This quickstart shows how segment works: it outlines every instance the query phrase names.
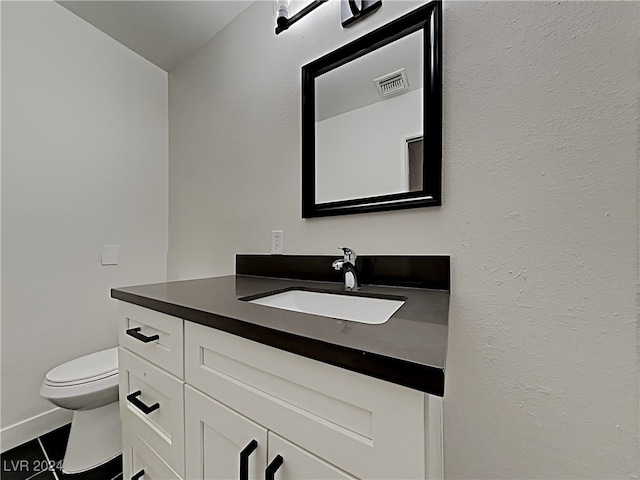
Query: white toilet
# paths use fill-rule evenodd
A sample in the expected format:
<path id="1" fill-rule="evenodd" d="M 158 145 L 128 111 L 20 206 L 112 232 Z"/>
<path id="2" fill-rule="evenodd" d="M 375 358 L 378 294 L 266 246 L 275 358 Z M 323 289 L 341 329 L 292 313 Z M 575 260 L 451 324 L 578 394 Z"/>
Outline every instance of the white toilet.
<path id="1" fill-rule="evenodd" d="M 48 399 L 57 406 L 74 411 L 68 442 L 62 466 L 62 472 L 72 474 L 86 471 L 105 463 L 119 455 L 122 451 L 121 426 L 118 399 L 118 369 L 117 348 L 112 348 L 74 359 L 55 367 L 47 373 L 40 389 L 41 396 Z"/>

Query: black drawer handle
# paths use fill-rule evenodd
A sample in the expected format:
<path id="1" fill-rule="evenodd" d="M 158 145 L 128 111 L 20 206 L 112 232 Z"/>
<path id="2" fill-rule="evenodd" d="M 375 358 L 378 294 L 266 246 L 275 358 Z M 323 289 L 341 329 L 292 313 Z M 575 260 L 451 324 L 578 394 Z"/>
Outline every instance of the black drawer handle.
<path id="1" fill-rule="evenodd" d="M 141 470 L 133 476 L 132 475 L 131 480 L 138 480 L 142 477 L 143 477 L 145 473 L 144 469 Z"/>
<path id="2" fill-rule="evenodd" d="M 137 327 L 130 329 L 126 330 L 126 334 L 144 343 L 148 343 L 159 339 L 160 338 L 158 334 L 150 336 L 147 336 L 141 333 L 140 334 L 141 327 Z"/>
<path id="3" fill-rule="evenodd" d="M 160 408 L 160 403 L 154 403 L 153 405 L 149 406 L 145 404 L 137 398 L 143 393 L 139 390 L 126 396 L 127 400 L 145 414 L 147 415 L 156 410 Z"/>
<path id="4" fill-rule="evenodd" d="M 240 452 L 240 467 L 239 480 L 249 480 L 249 456 L 256 450 L 258 445 L 257 441 L 254 439 L 248 443 L 246 447 Z"/>
<path id="5" fill-rule="evenodd" d="M 265 471 L 265 480 L 275 480 L 275 474 L 278 469 L 282 466 L 284 458 L 280 455 L 277 455 L 273 460 L 267 467 Z"/>

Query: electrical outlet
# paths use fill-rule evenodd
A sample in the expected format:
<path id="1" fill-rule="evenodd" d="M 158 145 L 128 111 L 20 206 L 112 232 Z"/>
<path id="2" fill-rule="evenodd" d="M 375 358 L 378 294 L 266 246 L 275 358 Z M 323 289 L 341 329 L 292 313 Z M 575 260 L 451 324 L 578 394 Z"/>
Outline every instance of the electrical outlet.
<path id="1" fill-rule="evenodd" d="M 271 246 L 271 254 L 283 254 L 283 249 L 284 233 L 281 229 L 276 231 L 272 231 Z"/>

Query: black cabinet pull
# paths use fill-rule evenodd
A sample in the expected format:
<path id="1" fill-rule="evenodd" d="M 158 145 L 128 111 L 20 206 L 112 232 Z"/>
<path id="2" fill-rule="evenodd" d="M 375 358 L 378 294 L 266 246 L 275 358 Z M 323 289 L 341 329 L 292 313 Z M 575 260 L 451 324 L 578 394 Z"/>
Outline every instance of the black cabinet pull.
<path id="1" fill-rule="evenodd" d="M 138 480 L 142 477 L 143 477 L 145 473 L 144 469 L 141 470 L 133 476 L 132 475 L 131 480 Z"/>
<path id="2" fill-rule="evenodd" d="M 147 336 L 141 333 L 140 334 L 141 327 L 137 327 L 130 329 L 126 330 L 126 334 L 144 343 L 148 343 L 159 339 L 160 338 L 158 334 L 150 336 Z"/>
<path id="3" fill-rule="evenodd" d="M 257 441 L 254 439 L 248 443 L 246 447 L 240 452 L 240 467 L 239 480 L 249 480 L 249 456 L 256 450 L 258 445 Z"/>
<path id="4" fill-rule="evenodd" d="M 273 460 L 267 467 L 265 471 L 265 480 L 275 480 L 275 474 L 278 469 L 282 466 L 284 458 L 280 455 L 277 455 Z"/>
<path id="5" fill-rule="evenodd" d="M 153 405 L 149 406 L 145 404 L 137 398 L 143 393 L 139 390 L 126 396 L 127 400 L 145 414 L 147 415 L 156 410 L 159 409 L 160 405 L 159 403 L 154 403 Z"/>

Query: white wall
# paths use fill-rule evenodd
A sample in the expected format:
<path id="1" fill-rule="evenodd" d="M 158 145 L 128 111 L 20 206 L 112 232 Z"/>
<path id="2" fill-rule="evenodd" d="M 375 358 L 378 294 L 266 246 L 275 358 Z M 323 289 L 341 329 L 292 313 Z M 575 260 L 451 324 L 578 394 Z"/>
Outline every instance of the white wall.
<path id="1" fill-rule="evenodd" d="M 112 287 L 165 280 L 168 233 L 168 119 L 167 74 L 54 2 L 2 2 L 2 309 L 2 432 L 3 446 L 21 432 L 34 433 L 59 417 L 42 415 L 54 406 L 39 397 L 39 387 L 45 373 L 52 367 L 77 356 L 117 345 L 117 303 L 109 297 Z M 120 244 L 120 261 L 118 266 L 101 266 L 102 245 Z M 28 425 L 31 418 L 36 423 L 35 430 Z"/>
<path id="2" fill-rule="evenodd" d="M 316 199 L 318 203 L 396 193 L 408 191 L 407 138 L 422 134 L 422 88 L 412 91 L 316 122 L 315 136 L 316 146 Z M 386 134 L 382 135 L 374 133 L 383 130 Z"/>
<path id="3" fill-rule="evenodd" d="M 274 36 L 271 2 L 256 2 L 195 56 L 170 73 L 170 278 L 187 278 L 232 273 L 235 252 L 269 252 L 271 229 L 285 230 L 285 253 L 336 254 L 338 246 L 349 245 L 361 254 L 450 254 L 452 259 L 452 289 L 445 399 L 445 469 L 447 478 L 637 478 L 639 471 L 638 263 L 639 233 L 638 145 L 638 21 L 640 5 L 636 2 L 444 2 L 444 166 L 442 207 L 306 220 L 300 217 L 300 66 L 417 6 L 413 3 L 388 1 L 370 18 L 344 31 L 339 24 L 338 2 L 328 2 L 282 35 Z"/>

